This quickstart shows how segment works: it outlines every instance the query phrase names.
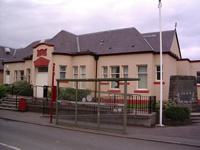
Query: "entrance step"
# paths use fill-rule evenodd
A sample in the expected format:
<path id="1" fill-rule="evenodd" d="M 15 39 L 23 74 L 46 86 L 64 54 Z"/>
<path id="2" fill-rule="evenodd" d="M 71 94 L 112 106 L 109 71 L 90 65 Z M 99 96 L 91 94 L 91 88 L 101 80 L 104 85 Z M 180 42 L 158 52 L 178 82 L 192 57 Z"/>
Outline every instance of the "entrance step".
<path id="1" fill-rule="evenodd" d="M 200 124 L 200 113 L 191 113 L 191 117 L 192 123 L 196 123 Z"/>
<path id="2" fill-rule="evenodd" d="M 1 98 L 0 105 L 0 109 L 7 110 L 14 110 L 15 111 L 19 109 L 17 108 L 16 107 L 16 98 L 14 97 L 8 96 L 6 97 L 2 99 Z M 18 105 L 18 101 L 17 99 L 17 103 Z"/>
<path id="3" fill-rule="evenodd" d="M 4 107 L 0 106 L 0 110 L 7 110 L 18 111 L 18 109 L 9 107 Z"/>

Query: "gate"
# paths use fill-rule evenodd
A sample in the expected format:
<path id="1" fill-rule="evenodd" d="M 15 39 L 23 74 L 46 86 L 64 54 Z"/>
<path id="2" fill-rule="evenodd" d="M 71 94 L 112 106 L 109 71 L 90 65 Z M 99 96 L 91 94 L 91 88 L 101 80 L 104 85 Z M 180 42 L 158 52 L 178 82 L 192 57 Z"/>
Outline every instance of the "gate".
<path id="1" fill-rule="evenodd" d="M 129 96 L 127 93 L 127 81 L 136 81 L 139 79 L 133 78 L 119 78 L 115 79 L 57 79 L 57 87 L 56 110 L 56 124 L 60 124 L 79 127 L 84 127 L 96 129 L 113 130 L 122 132 L 126 133 L 127 117 L 127 100 Z M 101 88 L 101 82 L 105 82 L 120 81 L 124 81 L 124 89 L 123 94 L 118 94 L 105 91 L 105 89 Z M 81 86 L 83 82 L 86 89 L 77 88 Z M 72 88 L 73 85 L 76 88 Z"/>

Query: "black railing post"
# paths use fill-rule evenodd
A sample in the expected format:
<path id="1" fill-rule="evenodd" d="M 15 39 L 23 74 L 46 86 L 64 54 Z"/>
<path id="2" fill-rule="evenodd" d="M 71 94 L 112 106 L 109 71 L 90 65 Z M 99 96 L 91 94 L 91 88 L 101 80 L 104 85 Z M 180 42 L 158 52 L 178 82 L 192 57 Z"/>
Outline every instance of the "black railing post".
<path id="1" fill-rule="evenodd" d="M 148 111 L 150 115 L 151 113 L 151 96 L 149 96 L 149 108 L 148 106 L 149 111 Z"/>
<path id="2" fill-rule="evenodd" d="M 137 114 L 137 95 L 136 98 L 136 109 L 135 114 Z"/>
<path id="3" fill-rule="evenodd" d="M 16 96 L 16 110 L 17 108 L 17 94 Z"/>
<path id="4" fill-rule="evenodd" d="M 42 100 L 43 102 L 43 117 L 44 115 L 44 100 Z"/>
<path id="5" fill-rule="evenodd" d="M 12 83 L 12 98 L 14 94 L 13 95 L 14 89 L 14 85 Z"/>
<path id="6" fill-rule="evenodd" d="M 36 105 L 37 93 L 37 86 L 36 84 L 35 95 L 35 105 Z"/>
<path id="7" fill-rule="evenodd" d="M 154 101 L 153 110 L 155 113 L 156 109 L 156 96 L 154 96 Z"/>

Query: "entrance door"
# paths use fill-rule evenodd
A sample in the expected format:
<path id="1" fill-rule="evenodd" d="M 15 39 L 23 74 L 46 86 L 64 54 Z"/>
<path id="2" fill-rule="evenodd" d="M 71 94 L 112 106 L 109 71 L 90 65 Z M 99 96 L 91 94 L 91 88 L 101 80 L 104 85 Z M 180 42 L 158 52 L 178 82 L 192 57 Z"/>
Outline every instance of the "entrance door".
<path id="1" fill-rule="evenodd" d="M 10 71 L 6 71 L 6 74 L 5 79 L 6 79 L 5 83 L 8 84 L 10 83 Z"/>
<path id="2" fill-rule="evenodd" d="M 44 66 L 46 67 L 37 67 L 36 79 L 37 91 L 37 97 L 43 97 L 43 87 L 44 85 L 48 85 L 48 67 Z"/>

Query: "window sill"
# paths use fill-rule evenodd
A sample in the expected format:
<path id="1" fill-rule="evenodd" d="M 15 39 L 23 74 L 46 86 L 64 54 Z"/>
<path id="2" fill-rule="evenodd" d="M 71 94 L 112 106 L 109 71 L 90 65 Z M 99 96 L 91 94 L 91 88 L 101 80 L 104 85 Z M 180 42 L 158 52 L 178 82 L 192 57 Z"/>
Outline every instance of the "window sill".
<path id="1" fill-rule="evenodd" d="M 156 82 L 153 83 L 155 84 L 160 84 L 160 81 L 156 81 Z M 165 82 L 162 83 L 165 84 Z"/>
<path id="2" fill-rule="evenodd" d="M 109 82 L 101 82 L 100 85 L 109 85 Z"/>
<path id="3" fill-rule="evenodd" d="M 134 93 L 149 93 L 149 90 L 134 90 Z"/>
<path id="4" fill-rule="evenodd" d="M 116 93 L 120 93 L 122 91 L 120 90 L 107 90 L 107 92 Z"/>
<path id="5" fill-rule="evenodd" d="M 123 82 L 119 82 L 119 85 L 125 85 L 125 83 Z M 130 85 L 130 82 L 127 82 L 127 85 Z"/>

